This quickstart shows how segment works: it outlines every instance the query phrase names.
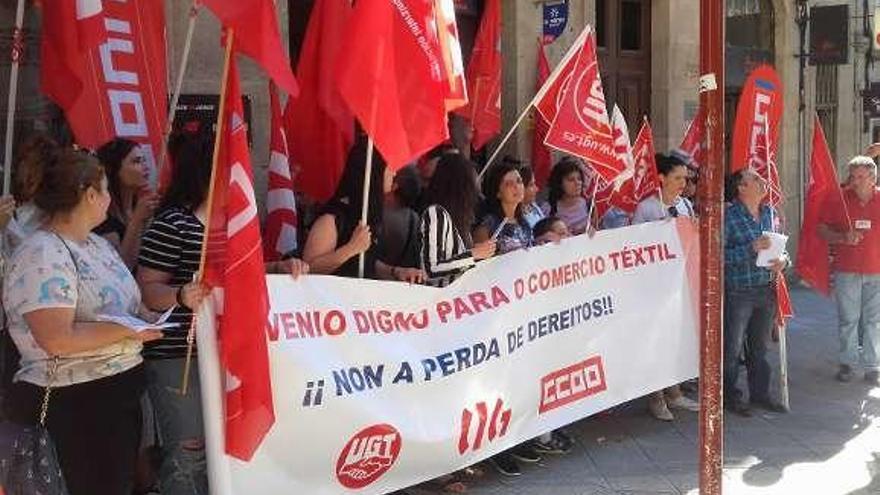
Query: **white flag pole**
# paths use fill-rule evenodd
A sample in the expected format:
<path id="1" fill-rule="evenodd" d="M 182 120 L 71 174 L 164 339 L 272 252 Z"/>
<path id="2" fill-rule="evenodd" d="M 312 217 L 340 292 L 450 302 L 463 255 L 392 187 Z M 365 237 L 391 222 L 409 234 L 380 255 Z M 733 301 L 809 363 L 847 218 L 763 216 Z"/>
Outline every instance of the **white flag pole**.
<path id="1" fill-rule="evenodd" d="M 361 214 L 361 224 L 368 225 L 367 221 L 369 204 L 373 158 L 374 142 L 372 138 L 368 138 L 367 147 L 366 161 L 363 185 L 363 198 Z M 364 278 L 365 266 L 365 252 L 360 252 L 358 259 L 358 278 Z"/>
<path id="2" fill-rule="evenodd" d="M 192 41 L 194 34 L 195 25 L 199 10 L 199 5 L 198 0 L 194 0 L 189 12 L 189 17 L 187 31 L 181 59 L 178 69 L 174 88 L 171 99 L 167 120 L 166 128 L 163 135 L 162 144 L 156 165 L 159 170 L 163 167 L 167 153 L 167 142 L 172 130 L 180 95 L 181 95 L 184 76 L 188 65 L 188 59 L 191 51 Z"/>
<path id="3" fill-rule="evenodd" d="M 560 75 L 562 71 L 573 57 L 575 57 L 586 40 L 592 28 L 588 24 L 580 34 L 539 90 L 521 112 L 511 128 L 506 134 L 490 156 L 482 170 L 478 176 L 478 180 L 481 181 L 486 172 L 489 170 L 494 162 L 516 130 L 536 103 L 545 96 L 550 87 Z"/>
<path id="4" fill-rule="evenodd" d="M 11 67 L 7 110 L 6 131 L 4 150 L 3 179 L 3 195 L 9 195 L 11 188 L 12 153 L 14 132 L 14 121 L 16 109 L 20 63 L 24 49 L 23 34 L 24 0 L 18 0 L 16 10 L 15 22 L 12 35 L 11 58 L 12 62 Z"/>

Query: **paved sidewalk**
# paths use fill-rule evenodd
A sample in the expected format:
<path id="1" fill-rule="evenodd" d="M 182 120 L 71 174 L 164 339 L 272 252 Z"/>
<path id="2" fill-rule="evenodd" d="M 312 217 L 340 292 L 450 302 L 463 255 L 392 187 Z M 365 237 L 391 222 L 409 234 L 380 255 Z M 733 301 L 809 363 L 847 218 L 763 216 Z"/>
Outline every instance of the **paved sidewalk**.
<path id="1" fill-rule="evenodd" d="M 872 388 L 859 378 L 848 384 L 840 384 L 833 379 L 836 368 L 836 313 L 830 301 L 804 289 L 795 289 L 792 295 L 797 316 L 789 326 L 789 363 L 791 414 L 757 413 L 752 419 L 725 414 L 725 494 L 762 494 L 857 495 L 880 494 L 880 388 Z M 523 465 L 524 474 L 517 478 L 502 477 L 484 463 L 485 477 L 470 483 L 468 493 L 474 495 L 603 495 L 698 494 L 698 427 L 696 413 L 678 412 L 676 422 L 662 423 L 647 416 L 643 399 L 619 407 L 610 413 L 587 419 L 570 426 L 568 430 L 578 441 L 574 451 L 567 456 L 552 456 L 533 466 Z M 414 495 L 440 493 L 423 489 L 408 489 Z"/>

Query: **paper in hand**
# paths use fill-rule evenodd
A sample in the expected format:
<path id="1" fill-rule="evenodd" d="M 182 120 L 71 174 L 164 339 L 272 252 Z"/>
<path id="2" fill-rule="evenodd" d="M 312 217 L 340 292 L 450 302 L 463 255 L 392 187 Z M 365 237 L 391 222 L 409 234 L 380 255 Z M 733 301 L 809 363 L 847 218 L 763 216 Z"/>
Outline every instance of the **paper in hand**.
<path id="1" fill-rule="evenodd" d="M 763 232 L 763 234 L 769 238 L 771 244 L 769 248 L 759 251 L 757 256 L 756 265 L 760 267 L 769 267 L 773 261 L 781 258 L 784 254 L 788 236 L 773 232 Z"/>

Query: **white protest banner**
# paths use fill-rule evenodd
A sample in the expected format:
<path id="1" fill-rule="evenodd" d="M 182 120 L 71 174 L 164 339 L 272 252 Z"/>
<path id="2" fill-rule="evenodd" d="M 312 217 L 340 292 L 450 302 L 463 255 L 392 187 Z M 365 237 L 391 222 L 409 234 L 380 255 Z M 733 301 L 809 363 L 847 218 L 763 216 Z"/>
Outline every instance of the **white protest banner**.
<path id="1" fill-rule="evenodd" d="M 644 394 L 695 377 L 698 369 L 697 292 L 698 251 L 696 229 L 687 218 L 600 232 L 484 261 L 446 289 L 396 283 L 310 275 L 296 282 L 286 276 L 268 276 L 271 304 L 269 343 L 276 422 L 250 463 L 242 462 L 223 455 L 221 398 L 210 317 L 199 318 L 200 356 L 212 493 L 240 495 L 386 493 L 467 466 L 531 438 Z"/>

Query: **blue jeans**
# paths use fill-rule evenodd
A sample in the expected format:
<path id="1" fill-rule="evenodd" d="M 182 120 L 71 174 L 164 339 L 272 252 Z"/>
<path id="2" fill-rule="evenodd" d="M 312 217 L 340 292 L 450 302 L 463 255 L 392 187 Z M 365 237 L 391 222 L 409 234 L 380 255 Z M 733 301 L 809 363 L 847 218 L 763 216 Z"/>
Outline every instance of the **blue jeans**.
<path id="1" fill-rule="evenodd" d="M 741 356 L 745 353 L 750 402 L 769 402 L 771 367 L 767 355 L 768 346 L 777 311 L 775 288 L 771 285 L 758 287 L 730 288 L 725 289 L 724 308 L 724 344 L 723 371 L 724 401 L 730 403 L 742 400 L 743 394 L 736 386 L 739 374 Z"/>
<path id="2" fill-rule="evenodd" d="M 162 460 L 159 471 L 160 485 L 162 495 L 208 495 L 207 466 L 206 460 L 198 368 L 194 358 L 189 374 L 188 391 L 186 397 L 180 394 L 182 375 L 184 368 L 184 359 L 156 359 L 146 361 L 148 391 L 153 405 L 162 443 Z"/>
<path id="3" fill-rule="evenodd" d="M 867 275 L 852 273 L 836 272 L 834 280 L 835 294 L 838 310 L 839 332 L 839 364 L 855 367 L 862 363 L 868 370 L 880 370 L 880 275 Z M 860 357 L 858 338 L 862 333 L 862 349 Z"/>

